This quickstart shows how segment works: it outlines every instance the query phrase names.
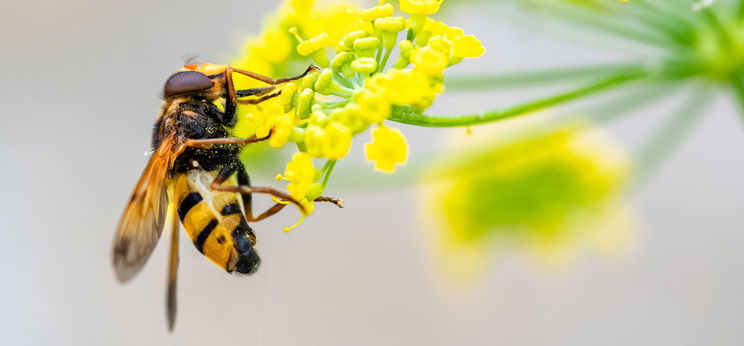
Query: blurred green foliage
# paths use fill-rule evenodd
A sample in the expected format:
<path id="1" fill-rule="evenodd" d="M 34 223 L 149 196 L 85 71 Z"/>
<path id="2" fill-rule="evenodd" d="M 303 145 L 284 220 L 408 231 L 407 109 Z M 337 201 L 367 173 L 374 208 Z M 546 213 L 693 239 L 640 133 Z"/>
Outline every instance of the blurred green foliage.
<path id="1" fill-rule="evenodd" d="M 616 226 L 604 223 L 621 205 L 629 173 L 628 155 L 606 133 L 584 124 L 576 124 L 547 132 L 525 129 L 507 139 L 481 128 L 475 130 L 488 138 L 457 149 L 458 154 L 442 158 L 426 173 L 426 180 L 430 185 L 423 198 L 428 207 L 423 214 L 439 231 L 437 248 L 449 264 L 460 263 L 449 256 L 484 257 L 505 246 L 528 249 L 540 257 L 558 261 L 552 254 L 561 253 L 563 258 L 567 256 L 566 250 L 593 233 L 599 234 Z M 478 264 L 468 261 L 454 270 L 468 272 L 467 268 Z M 610 241 L 612 248 L 622 247 L 621 237 Z M 619 232 L 633 231 L 626 228 Z"/>

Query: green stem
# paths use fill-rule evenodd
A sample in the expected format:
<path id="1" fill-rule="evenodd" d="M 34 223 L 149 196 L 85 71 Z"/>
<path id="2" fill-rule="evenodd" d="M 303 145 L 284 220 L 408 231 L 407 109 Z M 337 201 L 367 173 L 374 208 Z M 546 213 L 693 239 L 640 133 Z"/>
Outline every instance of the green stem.
<path id="1" fill-rule="evenodd" d="M 699 11 L 705 23 L 707 23 L 712 30 L 716 31 L 719 35 L 715 35 L 721 45 L 725 47 L 730 47 L 732 42 L 729 32 L 724 26 L 716 12 L 714 12 L 709 6 Z"/>
<path id="2" fill-rule="evenodd" d="M 325 166 L 324 167 L 325 175 L 323 179 L 322 184 L 324 190 L 326 186 L 332 172 L 335 166 L 337 161 L 335 160 L 328 160 Z"/>
<path id="3" fill-rule="evenodd" d="M 635 1 L 631 4 L 621 4 L 619 5 L 627 8 L 637 18 L 638 22 L 655 31 L 665 37 L 670 38 L 675 42 L 682 45 L 689 45 L 692 38 L 690 34 L 690 25 L 682 18 L 677 17 L 673 12 L 664 10 L 649 2 L 641 0 L 642 1 Z"/>
<path id="4" fill-rule="evenodd" d="M 641 187 L 656 173 L 663 163 L 695 126 L 702 117 L 704 111 L 711 103 L 713 99 L 710 89 L 695 92 L 691 98 L 675 111 L 673 115 L 663 123 L 649 141 L 641 147 L 636 156 L 636 161 L 638 169 L 635 175 L 631 190 L 637 190 Z"/>
<path id="5" fill-rule="evenodd" d="M 330 165 L 332 160 L 326 160 L 325 164 L 324 165 L 321 169 L 322 174 L 325 174 L 328 169 L 328 168 Z"/>
<path id="6" fill-rule="evenodd" d="M 491 89 L 508 87 L 537 85 L 542 86 L 555 82 L 588 77 L 595 77 L 616 73 L 619 71 L 627 71 L 633 68 L 641 68 L 641 65 L 629 63 L 611 63 L 607 64 L 602 64 L 530 70 L 510 73 L 484 73 L 469 75 L 462 75 L 446 76 L 445 85 L 448 92 L 455 91 L 461 91 Z"/>
<path id="7" fill-rule="evenodd" d="M 676 45 L 676 42 L 670 42 L 669 38 L 657 34 L 646 30 L 639 30 L 635 27 L 629 26 L 624 22 L 613 19 L 606 14 L 603 14 L 583 8 L 573 4 L 567 4 L 557 1 L 546 1 L 540 5 L 546 8 L 545 14 L 557 16 L 559 18 L 570 24 L 577 24 L 581 26 L 590 27 L 617 37 L 622 37 L 629 40 L 650 45 L 655 47 L 662 46 Z"/>
<path id="8" fill-rule="evenodd" d="M 388 50 L 386 48 L 385 53 L 385 54 L 382 61 L 378 67 L 377 72 L 382 72 L 387 64 L 392 52 L 392 49 Z"/>
<path id="9" fill-rule="evenodd" d="M 354 87 L 351 82 L 348 81 L 344 76 L 339 73 L 334 73 L 334 79 L 341 85 L 349 89 L 353 89 Z"/>
<path id="10" fill-rule="evenodd" d="M 395 106 L 390 120 L 405 124 L 429 127 L 451 127 L 468 126 L 507 119 L 561 104 L 593 94 L 614 87 L 649 77 L 650 73 L 645 68 L 605 78 L 597 82 L 566 92 L 514 106 L 478 114 L 451 116 L 428 116 L 409 106 Z"/>
<path id="11" fill-rule="evenodd" d="M 744 121 L 744 74 L 738 75 L 740 76 L 735 76 L 732 83 L 736 98 L 741 108 L 741 116 Z"/>

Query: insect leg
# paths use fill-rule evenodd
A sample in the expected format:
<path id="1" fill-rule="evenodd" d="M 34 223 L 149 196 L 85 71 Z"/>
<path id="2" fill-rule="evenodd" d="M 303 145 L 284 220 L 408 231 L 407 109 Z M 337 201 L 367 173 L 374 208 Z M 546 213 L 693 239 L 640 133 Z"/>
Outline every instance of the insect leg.
<path id="1" fill-rule="evenodd" d="M 169 330 L 172 331 L 174 327 L 177 309 L 177 274 L 179 259 L 179 220 L 175 203 L 172 203 L 169 207 L 169 218 L 171 221 L 171 239 L 168 272 L 166 310 Z"/>
<path id="2" fill-rule="evenodd" d="M 267 210 L 257 216 L 253 216 L 252 205 L 252 194 L 243 194 L 242 196 L 246 217 L 249 222 L 256 222 L 264 219 L 277 213 L 283 209 L 287 205 L 283 203 L 276 203 L 271 207 Z M 239 185 L 250 186 L 250 179 L 248 174 L 243 164 L 239 162 L 237 165 L 237 178 Z"/>
<path id="3" fill-rule="evenodd" d="M 240 90 L 236 90 L 235 95 L 236 93 L 236 97 L 258 96 L 262 96 L 271 92 L 275 90 L 277 88 L 274 86 L 267 86 L 269 87 L 253 88 Z"/>
<path id="4" fill-rule="evenodd" d="M 237 103 L 244 104 L 258 104 L 272 98 L 279 96 L 282 92 L 280 91 L 278 92 L 260 97 L 261 98 L 246 100 L 237 100 Z"/>
<path id="5" fill-rule="evenodd" d="M 270 187 L 253 187 L 249 185 L 227 186 L 223 185 L 224 182 L 238 170 L 240 165 L 242 168 L 242 163 L 233 163 L 222 168 L 209 187 L 214 191 L 220 191 L 238 193 L 245 195 L 248 194 L 258 193 L 271 195 L 281 200 L 287 201 L 294 204 L 304 213 L 305 211 L 304 207 L 296 200 L 286 193 L 282 192 Z"/>
<path id="6" fill-rule="evenodd" d="M 245 145 L 262 141 L 269 139 L 270 133 L 269 136 L 264 137 L 260 138 L 253 137 L 249 138 L 233 138 L 229 137 L 223 138 L 192 139 L 187 139 L 184 144 L 188 147 L 203 148 L 208 147 L 212 145 L 219 144 L 236 144 Z"/>
<path id="7" fill-rule="evenodd" d="M 232 73 L 234 72 L 268 84 L 273 85 L 280 84 L 295 80 L 302 78 L 310 72 L 319 70 L 316 66 L 311 65 L 300 75 L 296 76 L 277 79 L 273 79 L 269 77 L 258 74 L 253 72 L 229 67 L 226 71 L 226 76 L 229 80 Z"/>
<path id="8" fill-rule="evenodd" d="M 235 72 L 266 83 L 272 85 L 284 83 L 302 78 L 310 72 L 318 70 L 318 68 L 311 65 L 305 72 L 297 76 L 277 79 L 273 79 L 253 72 L 229 67 L 224 71 L 226 92 L 225 99 L 225 119 L 233 119 L 237 110 L 237 98 L 241 96 L 250 96 L 250 94 L 246 95 L 240 95 L 246 93 L 246 90 L 241 93 L 235 90 L 234 83 L 232 79 L 232 74 Z M 244 102 L 255 104 L 266 100 L 260 99 L 255 102 Z M 257 88 L 253 91 L 259 93 L 262 91 L 255 91 L 262 88 Z M 277 94 L 271 97 L 278 96 Z"/>

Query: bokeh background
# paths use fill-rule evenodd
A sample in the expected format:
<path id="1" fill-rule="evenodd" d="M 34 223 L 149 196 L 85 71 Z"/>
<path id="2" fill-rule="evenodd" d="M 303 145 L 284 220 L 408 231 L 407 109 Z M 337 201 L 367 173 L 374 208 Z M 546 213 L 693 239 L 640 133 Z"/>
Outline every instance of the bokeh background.
<path id="1" fill-rule="evenodd" d="M 0 19 L 1 180 L 0 225 L 4 241 L 0 257 L 0 337 L 6 345 L 165 345 L 241 344 L 246 345 L 461 345 L 739 345 L 744 339 L 740 321 L 744 320 L 744 270 L 741 259 L 744 189 L 744 130 L 733 100 L 719 96 L 690 136 L 631 200 L 639 225 L 622 253 L 609 256 L 588 253 L 559 268 L 546 268 L 517 251 L 498 254 L 477 282 L 451 285 L 431 247 L 431 218 L 420 205 L 423 187 L 380 175 L 371 184 L 353 173 L 363 166 L 360 142 L 355 144 L 347 169 L 338 169 L 328 191 L 348 201 L 344 210 L 323 206 L 297 230 L 287 235 L 280 230 L 297 217 L 294 210 L 255 225 L 265 266 L 254 277 L 230 277 L 210 264 L 181 236 L 180 305 L 175 333 L 167 333 L 164 309 L 167 246 L 160 245 L 144 271 L 132 282 L 121 287 L 116 281 L 109 263 L 112 234 L 121 211 L 144 164 L 152 122 L 158 110 L 162 82 L 188 58 L 197 54 L 200 61 L 223 62 L 232 60 L 246 37 L 260 31 L 262 18 L 277 5 L 269 1 L 34 1 L 5 0 Z M 451 72 L 507 71 L 613 59 L 634 54 L 633 46 L 591 45 L 581 39 L 568 39 L 538 20 L 517 26 L 508 14 L 481 11 L 476 3 L 448 9 L 448 24 L 466 27 L 484 42 L 488 55 L 462 64 Z M 454 114 L 507 106 L 528 95 L 521 91 L 503 90 L 446 94 L 432 108 L 432 114 Z M 611 124 L 607 129 L 629 149 L 639 144 L 680 100 L 671 99 Z M 445 150 L 452 136 L 465 136 L 465 130 L 433 130 L 403 126 L 415 158 Z M 257 180 L 272 185 L 269 176 Z"/>

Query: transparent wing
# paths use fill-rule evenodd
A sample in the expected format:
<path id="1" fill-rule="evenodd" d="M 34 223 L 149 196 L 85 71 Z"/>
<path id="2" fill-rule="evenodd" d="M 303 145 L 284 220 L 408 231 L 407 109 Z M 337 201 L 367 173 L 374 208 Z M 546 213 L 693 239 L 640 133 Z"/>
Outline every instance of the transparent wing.
<path id="1" fill-rule="evenodd" d="M 113 248 L 113 264 L 116 275 L 120 282 L 127 281 L 140 271 L 152 253 L 162 232 L 166 217 L 166 211 L 168 204 L 167 188 L 168 182 L 168 173 L 176 157 L 184 150 L 184 146 L 176 142 L 172 136 L 165 139 L 153 154 L 143 172 L 121 217 L 115 236 Z"/>

